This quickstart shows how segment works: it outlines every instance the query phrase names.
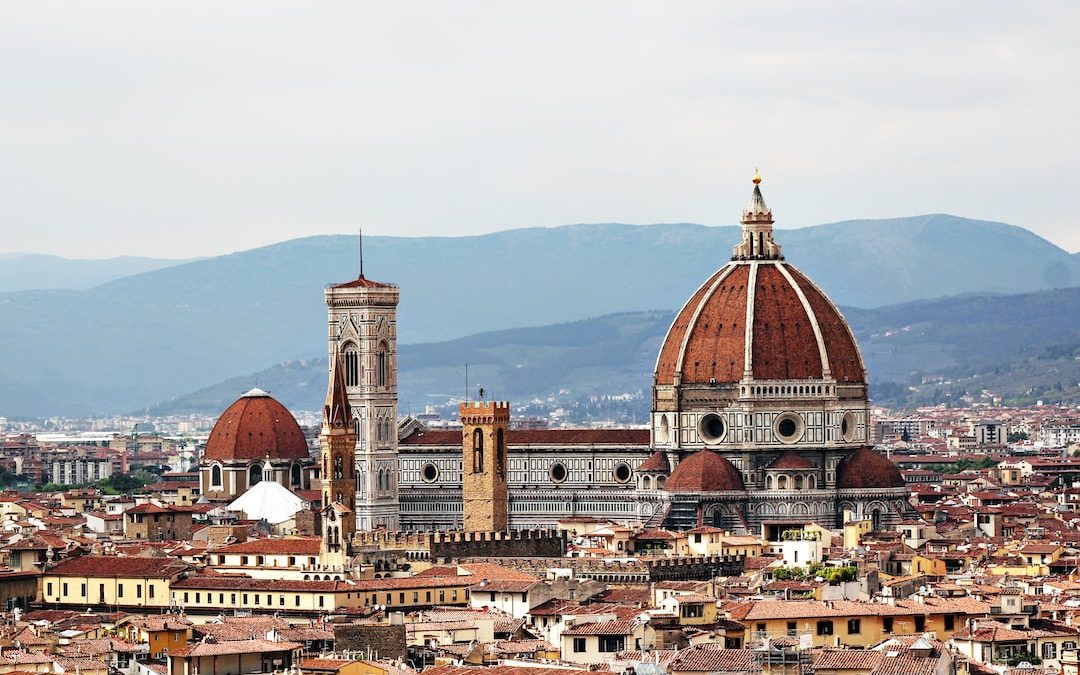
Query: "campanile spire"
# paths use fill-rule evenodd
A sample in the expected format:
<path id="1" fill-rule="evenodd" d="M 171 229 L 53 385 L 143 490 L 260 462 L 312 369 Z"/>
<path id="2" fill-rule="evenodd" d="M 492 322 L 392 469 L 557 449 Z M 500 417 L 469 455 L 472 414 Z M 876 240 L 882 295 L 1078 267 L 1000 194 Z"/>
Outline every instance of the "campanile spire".
<path id="1" fill-rule="evenodd" d="M 759 173 L 756 169 L 753 179 L 754 188 L 749 203 L 743 212 L 741 222 L 743 227 L 742 241 L 733 248 L 732 260 L 775 260 L 782 259 L 781 248 L 773 239 L 773 221 L 771 209 L 765 203 L 760 187 L 762 179 Z"/>

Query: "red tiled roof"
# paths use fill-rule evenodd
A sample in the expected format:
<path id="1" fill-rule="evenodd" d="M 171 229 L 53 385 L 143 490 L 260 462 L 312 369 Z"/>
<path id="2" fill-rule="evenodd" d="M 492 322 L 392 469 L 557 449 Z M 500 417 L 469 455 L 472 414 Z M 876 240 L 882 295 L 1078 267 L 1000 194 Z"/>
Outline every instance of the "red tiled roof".
<path id="1" fill-rule="evenodd" d="M 591 671 L 581 669 L 572 669 L 563 667 L 523 666 L 516 666 L 502 665 L 489 667 L 441 665 L 423 670 L 425 675 L 583 675 Z"/>
<path id="2" fill-rule="evenodd" d="M 788 270 L 802 290 L 816 317 L 826 350 L 832 375 L 839 382 L 863 382 L 865 377 L 862 358 L 857 345 L 846 321 L 835 306 L 816 285 L 798 270 L 789 265 Z"/>
<path id="3" fill-rule="evenodd" d="M 268 395 L 245 395 L 228 407 L 212 429 L 203 456 L 204 460 L 260 460 L 267 456 L 273 459 L 307 459 L 310 453 L 302 431 L 292 414 L 280 403 Z"/>
<path id="4" fill-rule="evenodd" d="M 169 508 L 150 503 L 144 503 L 125 511 L 125 513 L 133 513 L 137 514 L 148 513 L 158 513 L 162 514 L 167 513 L 189 512 L 185 509 Z"/>
<path id="5" fill-rule="evenodd" d="M 742 491 L 745 487 L 740 473 L 729 460 L 709 450 L 699 450 L 680 462 L 671 474 L 666 484 L 666 490 L 677 493 L 697 492 Z"/>
<path id="6" fill-rule="evenodd" d="M 563 635 L 577 636 L 582 635 L 631 635 L 634 631 L 634 622 L 626 620 L 616 620 L 614 621 L 589 622 L 574 625 L 564 629 Z"/>
<path id="7" fill-rule="evenodd" d="M 650 432 L 646 429 L 562 429 L 522 430 L 509 430 L 507 437 L 508 450 L 512 451 L 514 446 L 535 445 L 593 445 L 648 446 L 650 439 Z M 399 444 L 408 445 L 461 446 L 462 438 L 460 430 L 420 430 L 402 440 Z"/>
<path id="8" fill-rule="evenodd" d="M 636 468 L 638 472 L 657 472 L 668 473 L 670 470 L 670 464 L 666 453 L 662 451 L 656 451 L 644 462 Z"/>
<path id="9" fill-rule="evenodd" d="M 362 275 L 355 279 L 344 283 L 332 285 L 333 288 L 393 288 L 393 285 L 374 281 L 366 278 Z"/>
<path id="10" fill-rule="evenodd" d="M 684 382 L 703 382 L 713 378 L 721 382 L 735 382 L 741 378 L 743 369 L 747 294 L 745 290 L 748 280 L 749 266 L 739 265 L 729 270 L 729 266 L 720 269 L 694 293 L 676 317 L 660 350 L 656 370 L 657 384 L 671 384 L 681 356 Z M 706 372 L 701 374 L 701 359 L 697 355 L 704 355 Z M 710 291 L 725 273 L 727 275 L 710 295 Z M 682 347 L 684 340 L 687 344 L 685 353 L 692 358 L 686 358 Z M 703 303 L 701 316 L 696 316 Z"/>
<path id="11" fill-rule="evenodd" d="M 820 380 L 824 374 L 821 352 L 813 324 L 817 323 L 833 377 L 842 382 L 864 382 L 863 362 L 853 336 L 839 311 L 813 283 L 792 266 L 778 262 L 758 265 L 753 291 L 751 359 L 754 377 L 761 379 L 782 380 Z M 734 262 L 720 269 L 695 292 L 676 317 L 661 348 L 656 367 L 656 383 L 673 384 L 678 369 L 683 384 L 728 383 L 738 382 L 743 377 L 750 265 Z M 809 306 L 810 313 L 799 296 L 801 292 Z M 791 282 L 783 272 L 790 273 Z"/>
<path id="12" fill-rule="evenodd" d="M 803 457 L 793 450 L 788 450 L 773 460 L 766 468 L 769 469 L 787 469 L 792 470 L 815 469 L 816 467 L 813 463 Z"/>
<path id="13" fill-rule="evenodd" d="M 175 649 L 170 653 L 174 656 L 186 656 L 190 657 L 230 655 L 256 653 L 265 653 L 289 651 L 299 649 L 304 645 L 288 642 L 274 642 L 263 639 L 253 639 L 242 641 L 230 641 L 218 643 L 203 643 Z"/>
<path id="14" fill-rule="evenodd" d="M 341 659 L 317 658 L 306 658 L 301 661 L 300 668 L 305 671 L 337 671 L 355 662 L 354 661 Z"/>
<path id="15" fill-rule="evenodd" d="M 475 577 L 417 577 L 340 581 L 295 580 L 283 579 L 256 579 L 244 576 L 218 575 L 196 575 L 176 581 L 170 586 L 174 589 L 183 590 L 232 590 L 322 592 L 360 592 L 459 587 L 470 585 Z"/>
<path id="16" fill-rule="evenodd" d="M 711 672 L 744 673 L 758 672 L 762 669 L 759 664 L 755 662 L 755 651 L 747 649 L 718 649 L 705 647 L 681 650 L 668 666 L 669 671 L 673 673 L 686 672 Z"/>
<path id="17" fill-rule="evenodd" d="M 44 575 L 107 577 L 168 578 L 190 569 L 190 565 L 173 558 L 124 557 L 120 556 L 83 556 L 62 561 L 56 565 L 45 570 Z"/>
<path id="18" fill-rule="evenodd" d="M 310 537 L 291 537 L 287 538 L 277 538 L 255 539 L 210 550 L 215 554 L 264 554 L 314 556 L 320 553 L 321 539 Z"/>
<path id="19" fill-rule="evenodd" d="M 900 487 L 907 487 L 905 482 L 898 466 L 892 461 L 868 447 L 861 447 L 843 459 L 837 467 L 837 478 L 836 483 L 838 489 L 876 489 Z"/>

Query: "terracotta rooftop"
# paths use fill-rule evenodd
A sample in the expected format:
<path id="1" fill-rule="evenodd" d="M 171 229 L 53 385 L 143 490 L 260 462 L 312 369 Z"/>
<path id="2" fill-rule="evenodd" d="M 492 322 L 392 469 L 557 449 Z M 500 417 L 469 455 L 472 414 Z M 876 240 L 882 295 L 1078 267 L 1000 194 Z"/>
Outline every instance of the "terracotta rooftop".
<path id="1" fill-rule="evenodd" d="M 362 275 L 356 279 L 339 284 L 332 285 L 332 288 L 394 288 L 395 285 L 383 283 L 368 279 Z"/>
<path id="2" fill-rule="evenodd" d="M 190 569 L 189 565 L 174 558 L 163 558 L 112 556 L 84 556 L 65 560 L 44 571 L 44 575 L 103 577 L 169 578 Z"/>
<path id="3" fill-rule="evenodd" d="M 661 348 L 656 367 L 656 383 L 672 385 L 678 372 L 682 384 L 737 383 L 744 375 L 747 334 L 751 336 L 751 361 L 754 378 L 764 380 L 821 380 L 825 374 L 821 351 L 825 351 L 832 376 L 840 382 L 863 382 L 865 378 L 861 356 L 844 318 L 823 293 L 795 268 L 781 261 L 758 263 L 755 281 L 750 283 L 751 264 L 732 262 L 720 269 L 695 292 L 677 315 Z M 750 332 L 746 330 L 748 297 L 753 297 Z M 820 331 L 821 343 L 814 329 L 815 322 Z"/>
<path id="4" fill-rule="evenodd" d="M 656 451 L 650 455 L 648 459 L 637 467 L 638 473 L 649 472 L 655 472 L 668 473 L 670 470 L 670 464 L 666 452 L 660 451 Z"/>
<path id="5" fill-rule="evenodd" d="M 651 432 L 647 429 L 566 429 L 518 430 L 510 429 L 507 436 L 508 451 L 512 451 L 514 446 L 537 445 L 543 446 L 578 445 L 648 446 Z M 462 438 L 460 430 L 420 430 L 402 440 L 400 445 L 414 445 L 461 446 Z"/>
<path id="6" fill-rule="evenodd" d="M 260 554 L 277 555 L 316 556 L 320 554 L 321 539 L 313 537 L 289 537 L 285 538 L 275 538 L 255 539 L 210 550 L 212 554 Z"/>
<path id="7" fill-rule="evenodd" d="M 666 484 L 666 489 L 670 492 L 682 493 L 698 492 L 744 491 L 745 487 L 740 473 L 731 462 L 718 454 L 708 450 L 699 450 L 680 462 L 671 474 Z"/>
<path id="8" fill-rule="evenodd" d="M 252 390 L 241 397 L 224 411 L 211 431 L 203 456 L 206 461 L 259 460 L 268 456 L 272 459 L 307 459 L 310 453 L 302 431 L 292 414 L 280 403 L 261 390 Z"/>
<path id="9" fill-rule="evenodd" d="M 218 643 L 208 642 L 175 649 L 171 652 L 171 656 L 184 656 L 189 657 L 212 656 L 279 652 L 296 650 L 302 648 L 303 644 L 287 642 L 274 642 L 263 639 L 252 639 L 243 641 L 229 641 Z"/>
<path id="10" fill-rule="evenodd" d="M 838 489 L 878 489 L 900 487 L 907 487 L 905 482 L 898 466 L 892 461 L 868 447 L 861 447 L 844 458 L 837 467 L 837 473 L 836 484 Z"/>

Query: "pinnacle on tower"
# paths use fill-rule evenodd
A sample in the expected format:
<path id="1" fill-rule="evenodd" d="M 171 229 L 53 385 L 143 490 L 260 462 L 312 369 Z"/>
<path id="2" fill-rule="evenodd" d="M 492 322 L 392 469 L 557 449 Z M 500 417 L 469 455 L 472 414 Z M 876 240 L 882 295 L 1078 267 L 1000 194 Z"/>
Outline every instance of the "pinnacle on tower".
<path id="1" fill-rule="evenodd" d="M 348 399 L 344 374 L 344 365 L 342 355 L 338 352 L 331 360 L 330 386 L 328 390 L 324 410 L 324 424 L 330 427 L 343 426 L 350 423 L 352 416 L 351 409 Z"/>

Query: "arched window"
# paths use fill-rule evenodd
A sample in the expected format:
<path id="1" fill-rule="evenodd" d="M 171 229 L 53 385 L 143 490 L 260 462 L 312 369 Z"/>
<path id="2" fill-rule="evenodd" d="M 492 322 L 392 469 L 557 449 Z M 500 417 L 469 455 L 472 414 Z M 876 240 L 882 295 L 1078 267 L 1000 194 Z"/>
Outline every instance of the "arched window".
<path id="1" fill-rule="evenodd" d="M 482 473 L 484 469 L 484 444 L 483 431 L 477 427 L 473 434 L 473 473 Z"/>
<path id="2" fill-rule="evenodd" d="M 777 478 L 777 489 L 783 490 L 787 488 L 787 483 L 788 483 L 786 475 L 782 475 Z"/>
<path id="3" fill-rule="evenodd" d="M 291 471 L 291 485 L 300 485 L 302 478 L 302 473 L 301 466 L 297 463 L 293 463 Z"/>
<path id="4" fill-rule="evenodd" d="M 252 465 L 249 469 L 249 487 L 258 484 L 262 479 L 262 466 L 255 464 L 257 465 Z"/>
<path id="5" fill-rule="evenodd" d="M 335 457 L 334 474 L 334 479 L 340 479 L 344 478 L 344 465 L 342 457 L 339 455 Z"/>
<path id="6" fill-rule="evenodd" d="M 773 486 L 773 478 L 771 475 L 767 475 L 769 476 L 766 476 L 766 489 L 770 489 L 771 490 Z"/>
<path id="7" fill-rule="evenodd" d="M 358 440 L 359 440 L 361 433 L 361 423 L 358 418 L 354 420 L 354 433 Z"/>
<path id="8" fill-rule="evenodd" d="M 378 386 L 383 387 L 387 386 L 387 369 L 388 365 L 387 360 L 388 345 L 384 342 L 380 342 L 376 352 L 376 382 Z"/>
<path id="9" fill-rule="evenodd" d="M 222 469 L 220 465 L 214 464 L 211 468 L 211 487 L 218 488 L 222 488 Z"/>
<path id="10" fill-rule="evenodd" d="M 797 475 L 794 479 L 794 489 L 799 490 L 803 489 L 803 477 Z"/>
<path id="11" fill-rule="evenodd" d="M 500 476 L 501 475 L 505 474 L 507 449 L 505 444 L 504 431 L 501 427 L 496 431 L 496 470 Z"/>
<path id="12" fill-rule="evenodd" d="M 807 477 L 807 487 L 812 490 L 816 488 L 816 478 L 813 474 Z"/>
<path id="13" fill-rule="evenodd" d="M 346 386 L 357 386 L 361 383 L 360 374 L 360 366 L 359 351 L 356 344 L 352 342 L 347 342 L 343 348 L 343 358 L 345 371 L 344 376 Z"/>

